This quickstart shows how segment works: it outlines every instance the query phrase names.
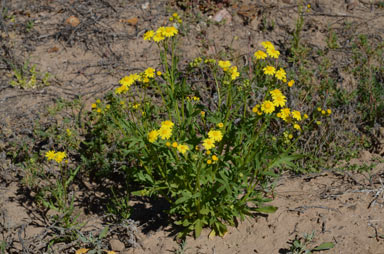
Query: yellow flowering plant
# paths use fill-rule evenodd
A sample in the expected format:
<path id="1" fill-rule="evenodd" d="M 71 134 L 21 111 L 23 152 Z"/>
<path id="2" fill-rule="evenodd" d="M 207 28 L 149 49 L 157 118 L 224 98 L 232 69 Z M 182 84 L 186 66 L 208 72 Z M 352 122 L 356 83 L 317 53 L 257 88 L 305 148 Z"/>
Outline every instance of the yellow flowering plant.
<path id="1" fill-rule="evenodd" d="M 258 213 L 274 212 L 277 208 L 266 204 L 272 199 L 270 193 L 273 179 L 280 168 L 289 168 L 300 155 L 294 154 L 293 149 L 300 135 L 313 120 L 302 117 L 304 113 L 290 107 L 287 94 L 293 81 L 288 82 L 287 73 L 276 61 L 280 53 L 271 42 L 262 42 L 263 49 L 257 50 L 251 67 L 252 73 L 245 74 L 239 64 L 226 59 L 211 59 L 200 56 L 191 61 L 183 70 L 178 61 L 177 42 L 181 33 L 175 24 L 146 32 L 143 37 L 146 43 L 156 43 L 160 52 L 161 66 L 144 69 L 141 73 L 132 73 L 120 80 L 120 86 L 106 97 L 104 102 L 98 103 L 91 110 L 88 139 L 84 141 L 82 155 L 86 168 L 98 169 L 97 174 L 108 176 L 112 169 L 123 173 L 129 186 L 132 195 L 138 195 L 164 198 L 170 205 L 168 212 L 174 223 L 183 227 L 180 237 L 192 232 L 198 237 L 205 226 L 211 229 L 211 235 L 224 235 L 227 231 L 227 225 L 235 225 L 237 220 Z M 207 79 L 205 75 L 211 77 L 205 82 L 197 84 L 192 80 Z M 136 108 L 121 105 L 141 105 Z M 100 108 L 102 113 L 95 112 L 95 108 Z M 110 105 L 108 109 L 104 105 Z"/>

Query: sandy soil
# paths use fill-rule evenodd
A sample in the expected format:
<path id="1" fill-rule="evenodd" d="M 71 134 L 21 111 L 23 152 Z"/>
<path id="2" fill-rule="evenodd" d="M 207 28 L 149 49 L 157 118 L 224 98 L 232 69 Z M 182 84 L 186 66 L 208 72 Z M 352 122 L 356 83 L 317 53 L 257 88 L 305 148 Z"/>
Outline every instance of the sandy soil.
<path id="1" fill-rule="evenodd" d="M 13 22 L 2 13 L 0 21 L 1 34 L 0 69 L 0 160 L 0 240 L 7 241 L 10 246 L 10 253 L 43 253 L 41 247 L 49 234 L 54 231 L 54 225 L 48 225 L 43 215 L 31 200 L 31 193 L 27 193 L 21 183 L 21 170 L 6 158 L 5 150 L 9 143 L 32 132 L 32 125 L 48 107 L 60 98 L 72 99 L 81 97 L 86 103 L 86 108 L 93 101 L 118 85 L 118 80 L 125 74 L 151 66 L 155 67 L 160 63 L 154 45 L 142 40 L 144 31 L 163 25 L 174 10 L 184 15 L 189 35 L 183 38 L 180 46 L 185 59 L 191 59 L 202 54 L 218 56 L 225 52 L 247 62 L 262 40 L 270 40 L 283 52 L 287 49 L 297 18 L 297 2 L 292 0 L 236 1 L 222 1 L 218 4 L 211 4 L 205 13 L 199 12 L 197 6 L 183 13 L 175 5 L 175 1 L 135 0 L 129 1 L 111 0 L 27 1 L 2 1 L 2 7 L 9 10 L 8 15 L 16 17 Z M 304 233 L 316 232 L 312 247 L 324 242 L 334 242 L 336 247 L 326 253 L 384 253 L 384 164 L 380 155 L 362 152 L 362 157 L 351 163 L 367 165 L 376 165 L 372 171 L 363 173 L 328 169 L 320 173 L 297 177 L 287 175 L 278 180 L 272 204 L 280 208 L 275 214 L 250 218 L 229 231 L 224 238 L 208 239 L 209 231 L 204 231 L 199 239 L 187 238 L 185 253 L 288 253 L 291 241 Z M 336 33 L 341 47 L 332 51 L 331 56 L 341 64 L 337 68 L 340 86 L 353 86 L 353 81 L 342 69 L 349 64 L 350 39 L 361 33 L 369 34 L 374 39 L 381 40 L 384 33 L 384 9 L 367 0 L 324 0 L 320 1 L 308 1 L 312 7 L 306 14 L 306 20 L 302 35 L 304 43 L 316 49 L 325 49 L 330 29 Z M 156 212 L 149 221 L 138 220 L 127 233 L 116 225 L 107 238 L 110 248 L 121 253 L 178 253 L 179 246 L 164 215 Z M 22 65 L 25 58 L 38 67 L 39 71 L 51 73 L 50 86 L 32 90 L 25 90 L 12 87 L 8 84 L 12 77 L 12 64 Z M 100 230 L 109 223 L 104 217 L 83 205 L 80 210 L 83 221 L 89 221 L 84 231 Z M 69 244 L 56 247 L 56 253 L 75 253 L 75 248 Z M 212 20 L 218 12 L 224 11 L 226 22 L 215 24 Z M 73 15 L 81 22 L 74 27 L 67 19 Z M 28 21 L 33 21 L 32 29 L 28 29 Z"/>

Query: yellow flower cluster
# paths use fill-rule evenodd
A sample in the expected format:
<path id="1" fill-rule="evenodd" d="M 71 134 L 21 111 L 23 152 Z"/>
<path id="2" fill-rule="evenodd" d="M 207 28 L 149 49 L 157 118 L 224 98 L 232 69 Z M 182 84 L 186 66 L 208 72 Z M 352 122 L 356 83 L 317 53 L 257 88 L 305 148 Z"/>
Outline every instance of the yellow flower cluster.
<path id="1" fill-rule="evenodd" d="M 232 65 L 230 61 L 218 61 L 218 66 L 222 68 L 224 72 L 228 73 L 231 77 L 231 80 L 234 80 L 241 75 L 240 74 L 238 71 L 237 66 L 230 66 Z"/>
<path id="2" fill-rule="evenodd" d="M 172 132 L 174 124 L 172 121 L 168 120 L 161 122 L 161 126 L 160 129 L 156 130 L 153 130 L 148 133 L 148 141 L 151 143 L 153 143 L 158 139 L 159 135 L 161 139 L 166 140 L 164 139 L 168 139 L 172 136 Z"/>
<path id="3" fill-rule="evenodd" d="M 182 21 L 178 14 L 177 13 L 173 13 L 173 14 L 169 19 L 169 21 L 172 21 L 170 22 L 174 21 L 180 24 L 182 23 Z"/>
<path id="4" fill-rule="evenodd" d="M 120 94 L 128 92 L 130 87 L 131 86 L 137 81 L 145 83 L 149 83 L 151 78 L 155 78 L 156 70 L 153 68 L 149 67 L 144 72 L 137 74 L 139 73 L 134 73 L 128 76 L 123 77 L 119 82 L 122 85 L 114 90 L 116 94 Z M 161 73 L 160 71 L 159 71 L 157 73 L 160 77 Z"/>
<path id="5" fill-rule="evenodd" d="M 161 27 L 156 30 L 156 32 L 155 32 L 152 30 L 147 31 L 144 35 L 144 40 L 148 40 L 148 41 L 152 40 L 156 42 L 159 42 L 171 37 L 176 36 L 174 35 L 178 34 L 178 29 L 175 27 L 172 26 L 168 27 Z"/>
<path id="6" fill-rule="evenodd" d="M 211 130 L 208 132 L 208 136 L 209 138 L 203 140 L 203 144 L 202 144 L 204 148 L 208 151 L 213 148 L 215 147 L 215 143 L 218 142 L 219 142 L 222 140 L 223 136 L 222 132 L 219 130 Z"/>
<path id="7" fill-rule="evenodd" d="M 45 157 L 46 157 L 48 161 L 53 160 L 57 162 L 57 163 L 61 163 L 67 156 L 66 152 L 56 152 L 52 150 L 49 151 L 45 153 Z"/>
<path id="8" fill-rule="evenodd" d="M 190 97 L 186 97 L 187 101 L 200 101 L 200 98 L 195 96 L 188 96 Z"/>

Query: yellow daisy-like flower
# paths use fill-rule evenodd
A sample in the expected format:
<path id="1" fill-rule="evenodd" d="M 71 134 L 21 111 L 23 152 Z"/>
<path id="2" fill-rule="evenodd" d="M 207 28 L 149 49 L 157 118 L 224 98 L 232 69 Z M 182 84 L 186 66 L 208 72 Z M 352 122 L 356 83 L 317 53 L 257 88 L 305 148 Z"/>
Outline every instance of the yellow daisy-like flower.
<path id="1" fill-rule="evenodd" d="M 294 129 L 295 129 L 299 131 L 301 130 L 301 128 L 299 124 L 295 124 L 293 125 Z"/>
<path id="2" fill-rule="evenodd" d="M 222 128 L 224 127 L 224 124 L 221 122 L 217 124 L 217 127 Z"/>
<path id="3" fill-rule="evenodd" d="M 161 124 L 162 129 L 163 127 L 172 128 L 173 128 L 174 124 L 172 121 L 168 120 L 165 121 L 164 120 Z"/>
<path id="4" fill-rule="evenodd" d="M 94 102 L 91 106 L 92 109 L 96 108 L 97 106 Z"/>
<path id="5" fill-rule="evenodd" d="M 277 72 L 276 70 L 275 77 L 280 80 L 284 80 L 286 77 L 286 73 L 284 69 L 280 68 Z"/>
<path id="6" fill-rule="evenodd" d="M 234 66 L 230 68 L 231 78 L 231 80 L 235 80 L 236 78 L 240 76 L 240 74 L 237 70 L 237 66 Z"/>
<path id="7" fill-rule="evenodd" d="M 155 34 L 153 30 L 151 30 L 147 31 L 144 35 L 144 40 L 151 40 L 154 35 Z"/>
<path id="8" fill-rule="evenodd" d="M 159 131 L 159 135 L 163 140 L 165 139 L 169 139 L 172 135 L 172 128 L 166 127 L 167 126 L 163 126 L 159 129 L 158 133 Z"/>
<path id="9" fill-rule="evenodd" d="M 147 68 L 144 72 L 147 77 L 152 78 L 155 76 L 155 69 L 154 69 L 150 67 L 148 68 Z"/>
<path id="10" fill-rule="evenodd" d="M 45 153 L 45 156 L 49 162 L 51 160 L 55 160 L 56 153 L 55 152 L 55 151 L 51 150 Z"/>
<path id="11" fill-rule="evenodd" d="M 283 108 L 282 110 L 281 108 L 280 114 L 281 114 L 280 118 L 281 118 L 285 121 L 287 121 L 289 116 L 290 116 L 291 113 L 289 108 Z"/>
<path id="12" fill-rule="evenodd" d="M 165 39 L 165 38 L 162 34 L 161 32 L 157 31 L 153 37 L 152 36 L 153 41 L 158 42 L 159 42 Z"/>
<path id="13" fill-rule="evenodd" d="M 256 105 L 252 108 L 252 112 L 259 114 L 257 115 L 262 115 L 262 112 L 260 111 L 260 107 L 262 107 L 258 104 Z"/>
<path id="14" fill-rule="evenodd" d="M 207 164 L 209 165 L 212 164 L 212 160 L 207 160 Z"/>
<path id="15" fill-rule="evenodd" d="M 163 31 L 162 30 L 162 35 L 166 37 L 172 37 L 177 34 L 178 34 L 178 32 L 177 28 L 173 27 L 165 27 Z"/>
<path id="16" fill-rule="evenodd" d="M 288 87 L 292 87 L 294 85 L 295 81 L 294 80 L 290 80 L 288 83 Z"/>
<path id="17" fill-rule="evenodd" d="M 277 89 L 273 89 L 275 90 L 271 90 L 270 93 L 272 97 L 279 96 L 283 96 L 283 92 L 282 94 L 281 90 Z"/>
<path id="18" fill-rule="evenodd" d="M 203 111 L 200 112 L 200 113 L 203 118 L 205 116 L 205 112 Z"/>
<path id="19" fill-rule="evenodd" d="M 148 135 L 148 140 L 150 143 L 154 143 L 157 139 L 159 135 L 159 132 L 157 130 L 153 130 L 149 132 Z"/>
<path id="20" fill-rule="evenodd" d="M 178 144 L 177 142 L 173 142 L 172 145 L 173 148 L 177 148 Z"/>
<path id="21" fill-rule="evenodd" d="M 66 152 L 58 152 L 55 154 L 55 158 L 54 159 L 57 163 L 61 163 L 63 160 L 63 159 L 67 157 Z"/>
<path id="22" fill-rule="evenodd" d="M 222 140 L 223 136 L 222 132 L 219 130 L 212 130 L 208 132 L 208 134 L 209 138 L 215 141 L 216 142 L 220 142 Z"/>
<path id="23" fill-rule="evenodd" d="M 271 57 L 277 59 L 278 59 L 278 58 L 280 54 L 281 53 L 277 50 L 273 49 L 267 49 L 267 54 Z"/>
<path id="24" fill-rule="evenodd" d="M 321 112 L 322 110 L 320 106 L 319 108 L 318 106 L 317 111 Z"/>
<path id="25" fill-rule="evenodd" d="M 183 144 L 179 144 L 177 147 L 177 149 L 180 153 L 185 154 L 189 149 L 189 147 L 187 145 Z"/>
<path id="26" fill-rule="evenodd" d="M 101 113 L 103 111 L 99 108 L 98 107 L 96 111 L 98 112 L 96 113 Z"/>
<path id="27" fill-rule="evenodd" d="M 320 121 L 316 121 L 317 126 L 318 125 L 321 125 L 323 123 Z"/>
<path id="28" fill-rule="evenodd" d="M 169 147 L 171 146 L 171 144 L 168 140 L 168 142 L 166 142 L 166 146 Z"/>
<path id="29" fill-rule="evenodd" d="M 327 113 L 325 112 L 327 111 L 323 110 L 320 112 L 324 115 Z"/>
<path id="30" fill-rule="evenodd" d="M 134 84 L 135 81 L 139 79 L 139 75 L 135 73 L 133 74 L 132 74 L 128 76 L 123 77 L 119 82 L 121 85 L 129 87 L 133 84 Z"/>
<path id="31" fill-rule="evenodd" d="M 214 142 L 216 142 L 212 139 L 208 138 L 209 139 L 204 139 L 203 142 L 203 144 L 202 144 L 205 149 L 208 150 L 209 150 L 215 147 Z"/>
<path id="32" fill-rule="evenodd" d="M 277 107 L 284 107 L 286 103 L 286 98 L 285 96 L 281 94 L 282 95 L 279 95 L 273 96 L 273 104 Z"/>
<path id="33" fill-rule="evenodd" d="M 218 161 L 218 157 L 215 155 L 213 155 L 212 158 L 213 161 Z"/>
<path id="34" fill-rule="evenodd" d="M 162 72 L 161 71 L 157 71 L 156 75 L 157 74 L 159 76 L 163 75 L 162 74 Z"/>
<path id="35" fill-rule="evenodd" d="M 333 112 L 332 111 L 331 109 L 327 109 L 328 116 L 329 115 Z"/>
<path id="36" fill-rule="evenodd" d="M 306 114 L 304 114 L 303 117 L 304 119 L 308 119 L 308 115 Z"/>
<path id="37" fill-rule="evenodd" d="M 275 67 L 271 66 L 267 66 L 263 68 L 264 74 L 269 75 L 274 75 L 276 71 Z"/>
<path id="38" fill-rule="evenodd" d="M 118 94 L 120 94 L 125 93 L 129 91 L 129 87 L 125 86 L 127 85 L 123 85 L 115 89 L 115 93 Z"/>
<path id="39" fill-rule="evenodd" d="M 269 114 L 273 113 L 275 110 L 275 106 L 271 101 L 267 100 L 263 102 L 261 106 L 261 109 L 264 113 Z"/>
<path id="40" fill-rule="evenodd" d="M 269 41 L 265 41 L 260 44 L 266 49 L 274 49 L 274 45 L 270 42 Z"/>
<path id="41" fill-rule="evenodd" d="M 225 71 L 227 71 L 231 65 L 231 62 L 229 61 L 219 61 L 218 63 L 219 67 L 220 67 Z"/>
<path id="42" fill-rule="evenodd" d="M 211 153 L 208 149 L 206 152 L 206 155 L 210 155 Z"/>
<path id="43" fill-rule="evenodd" d="M 255 52 L 254 55 L 256 58 L 257 59 L 265 59 L 267 56 L 268 55 L 264 52 L 260 50 L 259 50 Z"/>
<path id="44" fill-rule="evenodd" d="M 100 104 L 98 103 L 101 103 L 101 101 L 102 100 L 98 99 L 97 98 L 96 103 Z"/>
<path id="45" fill-rule="evenodd" d="M 295 110 L 294 112 L 293 110 L 291 114 L 293 118 L 299 121 L 303 118 L 301 118 L 301 113 L 300 112 Z"/>

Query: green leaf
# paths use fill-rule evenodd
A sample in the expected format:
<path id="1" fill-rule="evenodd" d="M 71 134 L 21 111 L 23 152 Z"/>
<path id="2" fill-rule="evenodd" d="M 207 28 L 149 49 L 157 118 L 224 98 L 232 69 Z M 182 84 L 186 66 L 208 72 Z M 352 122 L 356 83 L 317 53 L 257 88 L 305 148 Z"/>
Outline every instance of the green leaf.
<path id="1" fill-rule="evenodd" d="M 327 242 L 323 243 L 311 250 L 314 251 L 328 250 L 334 247 L 336 245 L 332 242 Z"/>
<path id="2" fill-rule="evenodd" d="M 190 192 L 184 191 L 183 193 L 182 191 L 182 196 L 178 199 L 175 201 L 176 206 L 178 204 L 179 204 L 183 203 L 188 200 L 192 197 L 192 194 Z"/>
<path id="3" fill-rule="evenodd" d="M 262 213 L 273 213 L 279 208 L 272 206 L 263 206 L 265 207 L 260 207 L 255 209 L 255 211 Z"/>
<path id="4" fill-rule="evenodd" d="M 194 228 L 195 226 L 195 238 L 198 238 L 200 235 L 202 230 L 203 224 L 203 222 L 199 219 L 197 220 L 196 220 L 195 224 Z"/>
<path id="5" fill-rule="evenodd" d="M 107 233 L 108 233 L 109 227 L 107 226 L 103 228 L 103 229 L 100 233 L 98 238 L 100 239 L 98 240 L 104 239 L 102 238 L 106 237 Z"/>

